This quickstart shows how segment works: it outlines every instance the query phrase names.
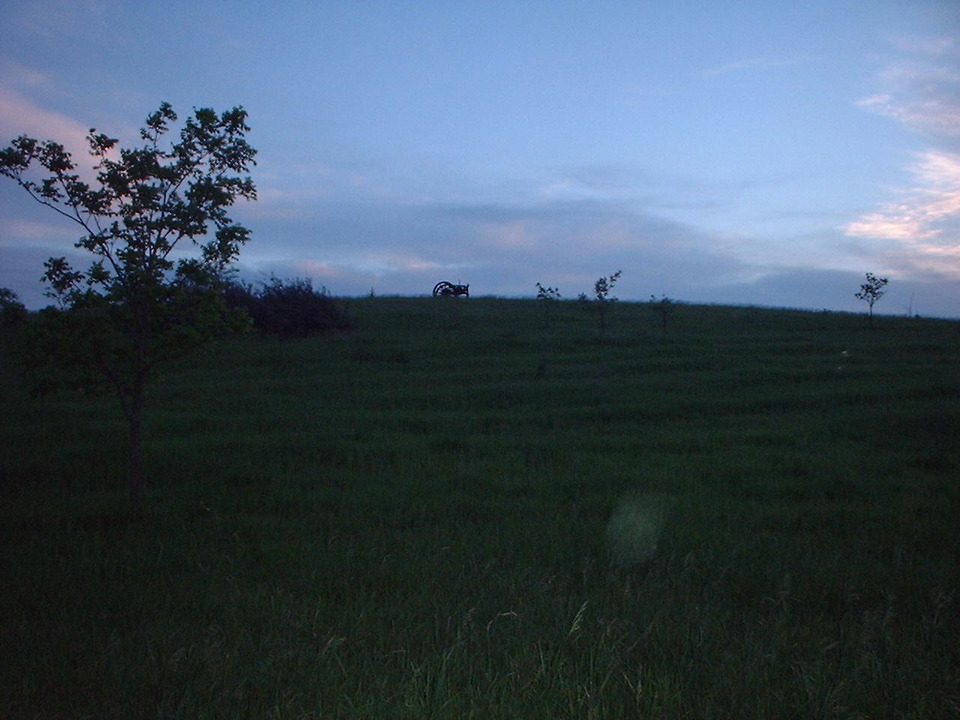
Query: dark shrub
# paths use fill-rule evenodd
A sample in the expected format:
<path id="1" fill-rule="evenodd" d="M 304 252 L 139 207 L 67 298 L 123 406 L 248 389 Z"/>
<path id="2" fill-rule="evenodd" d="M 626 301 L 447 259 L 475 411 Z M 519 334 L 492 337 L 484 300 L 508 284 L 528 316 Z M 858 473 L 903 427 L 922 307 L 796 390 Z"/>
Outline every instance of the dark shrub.
<path id="1" fill-rule="evenodd" d="M 318 291 L 313 288 L 310 279 L 297 279 L 285 281 L 277 278 L 273 278 L 257 288 L 251 285 L 236 283 L 230 284 L 225 291 L 225 300 L 230 308 L 244 308 L 252 319 L 254 327 L 261 332 L 287 338 L 348 331 L 353 328 L 353 323 L 340 303 L 328 294 L 325 288 Z"/>
<path id="2" fill-rule="evenodd" d="M 0 288 L 0 328 L 10 329 L 20 325 L 28 317 L 28 312 L 23 304 L 19 302 L 17 294 L 7 288 Z"/>

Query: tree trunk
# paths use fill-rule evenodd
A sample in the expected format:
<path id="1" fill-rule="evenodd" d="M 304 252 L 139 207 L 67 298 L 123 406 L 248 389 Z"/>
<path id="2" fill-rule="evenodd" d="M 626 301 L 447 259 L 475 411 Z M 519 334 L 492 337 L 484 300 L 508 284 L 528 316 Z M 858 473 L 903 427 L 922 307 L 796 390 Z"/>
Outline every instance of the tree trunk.
<path id="1" fill-rule="evenodd" d="M 142 413 L 144 402 L 144 389 L 141 385 L 134 390 L 134 395 L 131 399 L 128 417 L 130 448 L 129 486 L 131 498 L 132 511 L 135 518 L 140 520 L 144 514 L 144 500 L 145 482 L 142 425 Z"/>

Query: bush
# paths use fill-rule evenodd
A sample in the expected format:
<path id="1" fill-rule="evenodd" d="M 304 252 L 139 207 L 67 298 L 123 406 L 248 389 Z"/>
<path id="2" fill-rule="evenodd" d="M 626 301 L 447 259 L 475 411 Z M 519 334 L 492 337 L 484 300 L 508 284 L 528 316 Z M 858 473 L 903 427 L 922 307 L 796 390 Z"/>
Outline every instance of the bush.
<path id="1" fill-rule="evenodd" d="M 297 279 L 286 281 L 273 278 L 268 282 L 257 288 L 249 284 L 231 283 L 225 291 L 225 299 L 229 307 L 245 309 L 250 316 L 256 329 L 261 332 L 287 338 L 349 331 L 353 326 L 353 322 L 339 302 L 328 294 L 325 288 L 318 291 L 313 288 L 310 279 Z"/>
<path id="2" fill-rule="evenodd" d="M 0 288 L 0 328 L 9 329 L 19 326 L 28 317 L 28 312 L 23 304 L 19 300 L 17 294 L 7 288 Z"/>

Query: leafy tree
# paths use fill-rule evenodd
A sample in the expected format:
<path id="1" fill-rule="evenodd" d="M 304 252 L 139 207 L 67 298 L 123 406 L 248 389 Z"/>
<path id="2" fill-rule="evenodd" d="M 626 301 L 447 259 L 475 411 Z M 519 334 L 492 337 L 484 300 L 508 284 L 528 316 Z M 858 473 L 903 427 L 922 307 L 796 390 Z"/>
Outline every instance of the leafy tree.
<path id="1" fill-rule="evenodd" d="M 866 282 L 862 284 L 860 292 L 855 293 L 855 297 L 866 302 L 869 308 L 869 319 L 870 325 L 872 328 L 874 323 L 873 314 L 873 306 L 885 293 L 884 287 L 888 284 L 888 278 L 879 278 L 872 273 L 867 272 L 865 276 Z"/>
<path id="2" fill-rule="evenodd" d="M 128 425 L 131 456 L 129 487 L 135 513 L 142 513 L 145 484 L 142 441 L 142 424 L 147 385 L 158 363 L 187 354 L 237 320 L 237 315 L 228 312 L 222 295 L 223 280 L 251 232 L 233 221 L 226 213 L 238 198 L 256 199 L 255 185 L 246 174 L 257 152 L 245 141 L 247 113 L 240 106 L 218 115 L 213 109 L 197 109 L 185 120 L 176 143 L 166 137 L 178 115 L 164 102 L 140 130 L 143 146 L 117 150 L 117 140 L 91 129 L 87 138 L 96 180 L 91 184 L 81 179 L 72 156 L 59 143 L 21 136 L 0 152 L 0 173 L 16 182 L 35 200 L 78 225 L 83 234 L 75 246 L 94 256 L 87 270 L 76 270 L 62 257 L 47 260 L 43 276 L 58 307 L 45 309 L 24 331 L 23 358 L 41 392 L 63 386 L 91 389 L 106 383 L 118 397 Z"/>

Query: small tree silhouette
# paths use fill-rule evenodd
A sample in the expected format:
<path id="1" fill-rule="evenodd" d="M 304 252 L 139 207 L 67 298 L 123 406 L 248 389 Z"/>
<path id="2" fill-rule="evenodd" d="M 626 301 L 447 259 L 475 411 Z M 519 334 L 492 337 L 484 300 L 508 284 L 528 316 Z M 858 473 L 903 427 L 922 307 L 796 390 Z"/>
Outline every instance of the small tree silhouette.
<path id="1" fill-rule="evenodd" d="M 562 297 L 556 287 L 546 287 L 537 282 L 536 286 L 538 290 L 537 299 L 547 301 L 558 300 Z"/>
<path id="2" fill-rule="evenodd" d="M 562 298 L 557 288 L 543 285 L 537 281 L 536 285 L 537 291 L 537 299 L 542 302 L 538 303 L 544 308 L 543 312 L 544 316 L 544 325 L 548 327 L 552 306 Z"/>
<path id="3" fill-rule="evenodd" d="M 869 308 L 869 319 L 870 327 L 874 327 L 873 310 L 873 305 L 886 293 L 883 289 L 888 283 L 888 278 L 880 278 L 869 272 L 865 274 L 866 282 L 862 284 L 860 292 L 855 293 L 855 297 L 866 302 Z"/>
<path id="4" fill-rule="evenodd" d="M 675 309 L 673 301 L 664 294 L 659 300 L 655 296 L 651 295 L 651 309 L 655 312 L 659 313 L 661 318 L 662 328 L 664 331 L 667 329 L 668 323 Z"/>
<path id="5" fill-rule="evenodd" d="M 611 297 L 610 293 L 623 272 L 619 270 L 610 276 L 600 278 L 595 282 L 594 289 L 594 302 L 598 314 L 600 331 L 605 331 L 607 327 L 607 313 L 610 304 L 616 301 L 616 297 Z M 578 300 L 585 303 L 589 301 L 585 293 L 581 293 Z"/>

